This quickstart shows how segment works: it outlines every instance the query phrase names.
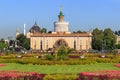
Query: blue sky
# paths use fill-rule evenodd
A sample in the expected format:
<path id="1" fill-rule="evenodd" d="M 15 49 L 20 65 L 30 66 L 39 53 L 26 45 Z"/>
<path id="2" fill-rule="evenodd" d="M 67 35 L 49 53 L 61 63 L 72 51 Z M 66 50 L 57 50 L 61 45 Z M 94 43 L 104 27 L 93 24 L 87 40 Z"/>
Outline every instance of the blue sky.
<path id="1" fill-rule="evenodd" d="M 60 8 L 60 5 L 62 5 L 63 9 L 63 13 L 65 16 L 65 21 L 67 21 L 70 23 L 69 26 L 69 30 L 72 31 L 82 30 L 83 31 L 88 31 L 89 29 L 93 29 L 97 27 L 97 28 L 101 29 L 108 28 L 108 27 L 114 30 L 120 30 L 120 0 L 0 0 L 0 38 L 14 37 L 15 35 L 16 28 L 19 28 L 19 30 L 22 34 L 23 30 L 23 24 L 25 23 L 27 27 L 27 31 L 33 26 L 35 21 L 37 22 L 37 23 L 40 27 L 44 27 L 48 29 L 49 30 L 47 31 L 52 30 L 53 32 L 54 28 L 53 22 L 58 21 L 58 16 Z"/>

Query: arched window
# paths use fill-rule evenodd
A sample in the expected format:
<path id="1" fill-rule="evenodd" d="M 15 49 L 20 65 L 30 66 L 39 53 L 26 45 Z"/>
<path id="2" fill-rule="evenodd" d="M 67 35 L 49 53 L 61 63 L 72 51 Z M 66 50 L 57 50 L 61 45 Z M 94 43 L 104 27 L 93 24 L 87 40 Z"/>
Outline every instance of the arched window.
<path id="1" fill-rule="evenodd" d="M 61 39 L 59 40 L 57 40 L 54 45 L 54 47 L 59 47 L 61 45 L 68 46 L 67 42 L 65 40 Z"/>
<path id="2" fill-rule="evenodd" d="M 88 40 L 86 40 L 86 50 L 88 50 Z"/>

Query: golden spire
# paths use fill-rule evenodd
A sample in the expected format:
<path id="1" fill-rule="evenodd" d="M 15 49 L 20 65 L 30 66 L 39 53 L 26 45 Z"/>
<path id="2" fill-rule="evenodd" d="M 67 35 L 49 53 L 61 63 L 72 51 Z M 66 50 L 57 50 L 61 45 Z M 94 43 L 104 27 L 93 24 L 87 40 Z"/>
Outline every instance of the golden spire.
<path id="1" fill-rule="evenodd" d="M 19 31 L 18 27 L 16 30 L 16 33 L 20 32 Z"/>
<path id="2" fill-rule="evenodd" d="M 60 10 L 62 13 L 62 6 L 60 6 Z"/>
<path id="3" fill-rule="evenodd" d="M 60 6 L 60 12 L 58 16 L 59 17 L 59 21 L 62 22 L 64 21 L 64 16 L 62 12 L 62 6 Z"/>

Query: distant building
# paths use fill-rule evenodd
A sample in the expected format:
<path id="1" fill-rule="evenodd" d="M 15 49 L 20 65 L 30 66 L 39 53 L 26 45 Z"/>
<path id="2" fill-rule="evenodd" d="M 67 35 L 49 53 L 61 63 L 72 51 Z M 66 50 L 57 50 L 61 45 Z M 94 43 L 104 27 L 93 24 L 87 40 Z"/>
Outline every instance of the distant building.
<path id="1" fill-rule="evenodd" d="M 120 44 L 120 36 L 116 35 L 117 39 L 116 40 L 116 44 Z"/>
<path id="2" fill-rule="evenodd" d="M 35 21 L 35 24 L 32 26 L 27 34 L 27 38 L 31 38 L 29 37 L 33 35 L 33 34 L 40 33 L 40 28 Z"/>
<path id="3" fill-rule="evenodd" d="M 69 30 L 69 26 L 68 28 L 69 23 L 64 21 L 64 16 L 61 8 L 60 10 L 60 14 L 58 16 L 59 20 L 56 22 L 54 22 L 54 32 L 50 33 L 40 33 L 40 27 L 35 23 L 33 27 L 32 27 L 27 35 L 29 34 L 30 42 L 30 48 L 33 50 L 47 50 L 47 49 L 60 46 L 61 44 L 63 45 L 70 46 L 68 47 L 73 48 L 77 50 L 87 50 L 92 48 L 92 37 L 91 33 L 87 32 L 89 33 L 70 33 Z"/>

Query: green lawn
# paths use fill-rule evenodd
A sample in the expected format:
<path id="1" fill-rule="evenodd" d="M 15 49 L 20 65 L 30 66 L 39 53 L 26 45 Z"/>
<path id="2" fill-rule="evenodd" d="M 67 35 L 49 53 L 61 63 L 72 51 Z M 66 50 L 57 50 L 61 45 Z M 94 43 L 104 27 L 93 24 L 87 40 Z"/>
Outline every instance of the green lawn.
<path id="1" fill-rule="evenodd" d="M 47 74 L 64 73 L 62 74 L 78 74 L 80 72 L 88 71 L 92 71 L 107 70 L 120 70 L 120 68 L 115 67 L 113 63 L 104 63 L 94 64 L 80 65 L 34 65 L 30 64 L 26 65 L 28 64 L 25 65 L 12 63 L 6 63 L 6 66 L 0 67 L 0 71 L 7 70 L 17 70 L 22 71 L 37 72 Z"/>

